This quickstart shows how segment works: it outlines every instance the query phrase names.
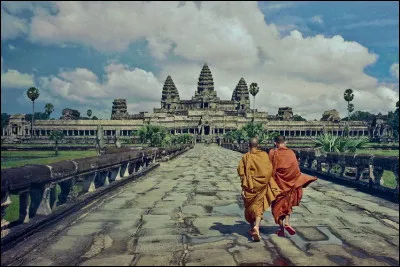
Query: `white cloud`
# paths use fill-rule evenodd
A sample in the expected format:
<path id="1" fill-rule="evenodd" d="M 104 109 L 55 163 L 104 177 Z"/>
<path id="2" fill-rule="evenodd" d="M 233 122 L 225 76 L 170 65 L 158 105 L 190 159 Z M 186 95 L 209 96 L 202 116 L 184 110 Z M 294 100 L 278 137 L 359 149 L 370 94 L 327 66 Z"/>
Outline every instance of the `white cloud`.
<path id="1" fill-rule="evenodd" d="M 272 1 L 264 7 L 266 8 L 264 9 L 272 11 L 276 11 L 287 8 L 292 7 L 293 7 L 295 3 L 293 2 L 272 2 Z"/>
<path id="2" fill-rule="evenodd" d="M 16 16 L 12 15 L 8 13 L 2 8 L 1 9 L 1 39 L 2 41 L 10 39 L 13 39 L 25 34 L 28 32 L 28 25 L 26 20 L 25 19 L 21 19 Z"/>
<path id="3" fill-rule="evenodd" d="M 394 19 L 379 19 L 370 21 L 365 21 L 349 24 L 341 28 L 346 29 L 352 29 L 364 27 L 369 27 L 373 26 L 378 27 L 382 27 L 394 25 L 398 25 L 399 23 L 399 21 Z"/>
<path id="4" fill-rule="evenodd" d="M 3 63 L 3 59 L 1 56 L 1 88 L 20 89 L 27 89 L 30 87 L 35 85 L 34 76 L 35 75 L 21 73 L 17 70 L 9 69 L 5 72 L 4 71 Z"/>
<path id="5" fill-rule="evenodd" d="M 80 106 L 89 107 L 96 110 L 98 114 L 108 114 L 108 118 L 111 113 L 111 106 L 113 98 L 126 98 L 128 102 L 129 110 L 134 113 L 150 108 L 161 98 L 161 94 L 162 84 L 160 84 L 155 76 L 151 73 L 138 68 L 133 69 L 121 64 L 111 63 L 105 67 L 103 78 L 101 79 L 88 69 L 78 68 L 68 71 L 61 71 L 57 76 L 43 77 L 39 77 L 39 85 L 41 89 L 47 92 L 55 98 L 62 98 L 76 103 Z"/>
<path id="6" fill-rule="evenodd" d="M 390 68 L 390 72 L 393 77 L 397 78 L 398 81 L 399 77 L 399 63 L 397 62 L 398 63 L 393 63 Z"/>
<path id="7" fill-rule="evenodd" d="M 317 15 L 310 18 L 311 23 L 312 22 L 318 24 L 322 24 L 324 23 L 323 18 L 323 16 L 321 15 Z"/>
<path id="8" fill-rule="evenodd" d="M 9 43 L 8 48 L 11 52 L 12 51 L 16 49 L 16 47 L 10 44 Z"/>
<path id="9" fill-rule="evenodd" d="M 45 9 L 36 9 L 30 25 L 30 38 L 33 42 L 56 44 L 81 44 L 91 46 L 101 51 L 124 52 L 132 42 L 146 40 L 150 51 L 161 71 L 158 77 L 142 69 L 133 69 L 117 63 L 111 63 L 105 69 L 102 80 L 88 69 L 78 69 L 60 72 L 57 76 L 41 78 L 42 87 L 52 94 L 81 104 L 101 106 L 111 112 L 112 98 L 127 98 L 131 111 L 149 110 L 150 105 L 158 103 L 161 96 L 162 83 L 168 74 L 172 75 L 183 99 L 189 99 L 193 96 L 202 64 L 207 61 L 212 71 L 217 91 L 221 99 L 230 99 L 232 91 L 241 77 L 245 78 L 248 83 L 257 82 L 261 89 L 257 99 L 257 107 L 275 114 L 279 106 L 293 106 L 295 113 L 306 114 L 308 118 L 320 118 L 324 110 L 336 108 L 345 114 L 345 104 L 342 98 L 344 89 L 351 88 L 360 93 L 359 99 L 366 95 L 374 95 L 374 102 L 365 107 L 370 112 L 387 107 L 386 102 L 390 91 L 381 88 L 376 79 L 364 73 L 364 68 L 377 62 L 377 55 L 369 52 L 367 48 L 356 42 L 346 41 L 340 36 L 327 37 L 320 35 L 306 37 L 292 25 L 286 25 L 286 30 L 292 30 L 289 35 L 283 37 L 280 33 L 282 25 L 267 24 L 256 2 L 241 2 L 202 2 L 200 7 L 191 2 L 54 2 L 56 12 L 50 12 Z M 294 3 L 273 3 L 266 6 L 267 9 L 276 10 L 292 6 Z M 314 16 L 313 21 L 324 22 L 322 17 Z M 168 60 L 172 54 L 174 64 Z M 361 107 L 361 102 L 356 108 Z"/>
<path id="10" fill-rule="evenodd" d="M 26 10 L 32 10 L 33 8 L 34 3 L 29 1 L 1 1 L 1 8 L 6 10 L 11 14 L 18 14 L 23 11 Z"/>

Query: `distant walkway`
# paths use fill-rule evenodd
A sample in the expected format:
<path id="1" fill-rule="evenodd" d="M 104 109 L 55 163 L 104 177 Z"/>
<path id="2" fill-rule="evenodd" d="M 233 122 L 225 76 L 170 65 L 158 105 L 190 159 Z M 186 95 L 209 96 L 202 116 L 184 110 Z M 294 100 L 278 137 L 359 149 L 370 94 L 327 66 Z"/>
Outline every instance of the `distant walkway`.
<path id="1" fill-rule="evenodd" d="M 296 208 L 291 222 L 299 234 L 282 239 L 274 234 L 276 227 L 268 211 L 261 226 L 262 242 L 254 243 L 247 236 L 248 225 L 244 220 L 240 196 L 240 185 L 236 170 L 241 154 L 212 145 L 200 145 L 174 160 L 164 163 L 155 171 L 82 210 L 80 214 L 70 216 L 53 226 L 33 236 L 29 240 L 2 254 L 2 263 L 17 253 L 26 254 L 12 263 L 20 265 L 138 265 L 263 265 L 377 265 L 399 265 L 399 205 L 341 186 L 320 179 L 305 190 L 302 205 Z"/>

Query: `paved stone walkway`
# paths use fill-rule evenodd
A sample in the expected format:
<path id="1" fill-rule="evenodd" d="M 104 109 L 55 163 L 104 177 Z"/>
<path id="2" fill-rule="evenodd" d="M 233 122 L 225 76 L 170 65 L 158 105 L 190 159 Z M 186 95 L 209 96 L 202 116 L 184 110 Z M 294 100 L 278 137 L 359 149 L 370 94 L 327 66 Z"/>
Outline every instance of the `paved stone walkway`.
<path id="1" fill-rule="evenodd" d="M 262 242 L 254 243 L 247 236 L 248 225 L 244 220 L 240 192 L 240 185 L 236 170 L 241 154 L 215 146 L 196 145 L 193 149 L 178 158 L 166 163 L 143 178 L 126 186 L 121 190 L 75 220 L 62 227 L 62 221 L 47 231 L 59 231 L 13 264 L 44 265 L 127 265 L 187 265 L 244 265 L 334 265 L 399 265 L 399 205 L 362 193 L 350 188 L 319 180 L 306 189 L 301 206 L 296 208 L 291 222 L 298 231 L 298 235 L 281 238 L 274 234 L 276 227 L 269 212 L 266 212 L 261 230 Z"/>

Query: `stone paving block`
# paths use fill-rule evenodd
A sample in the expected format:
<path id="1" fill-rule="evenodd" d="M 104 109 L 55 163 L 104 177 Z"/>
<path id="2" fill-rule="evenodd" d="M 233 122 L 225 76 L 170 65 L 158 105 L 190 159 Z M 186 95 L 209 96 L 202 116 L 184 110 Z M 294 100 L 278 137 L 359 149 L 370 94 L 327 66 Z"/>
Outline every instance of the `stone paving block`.
<path id="1" fill-rule="evenodd" d="M 98 258 L 90 259 L 80 264 L 80 266 L 130 266 L 135 256 L 133 255 L 115 255 L 111 257 Z"/>
<path id="2" fill-rule="evenodd" d="M 138 238 L 137 247 L 136 245 L 135 253 L 149 253 L 162 251 L 165 252 L 172 252 L 177 251 L 185 249 L 182 242 L 182 235 L 155 235 L 153 236 L 142 236 Z"/>
<path id="3" fill-rule="evenodd" d="M 190 252 L 189 253 L 186 259 L 185 266 L 235 266 L 237 265 L 232 255 L 225 250 L 223 249 L 213 249 L 211 250 L 197 250 Z"/>
<path id="4" fill-rule="evenodd" d="M 155 252 L 150 254 L 148 253 L 143 253 L 138 255 L 138 260 L 135 265 L 136 266 L 177 266 L 183 254 L 183 251 L 177 251 L 173 252 Z"/>
<path id="5" fill-rule="evenodd" d="M 55 263 L 53 261 L 47 258 L 41 257 L 39 257 L 35 259 L 26 264 L 26 266 L 51 266 Z"/>
<path id="6" fill-rule="evenodd" d="M 100 221 L 101 222 L 86 222 L 82 221 L 84 222 L 79 222 L 68 229 L 67 235 L 71 236 L 75 236 L 90 235 L 101 231 L 103 226 L 104 222 Z"/>
<path id="7" fill-rule="evenodd" d="M 51 245 L 51 249 L 55 250 L 64 251 L 71 249 L 75 246 L 77 241 L 79 240 L 79 237 L 75 236 L 62 236 L 57 242 Z"/>

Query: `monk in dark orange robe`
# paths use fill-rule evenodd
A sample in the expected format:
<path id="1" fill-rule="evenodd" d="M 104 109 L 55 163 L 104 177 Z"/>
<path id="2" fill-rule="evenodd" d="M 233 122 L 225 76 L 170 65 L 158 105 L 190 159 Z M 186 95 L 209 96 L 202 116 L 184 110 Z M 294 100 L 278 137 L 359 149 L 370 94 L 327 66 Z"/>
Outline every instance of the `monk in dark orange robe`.
<path id="1" fill-rule="evenodd" d="M 303 192 L 303 188 L 307 187 L 312 182 L 317 180 L 318 178 L 307 175 L 301 173 L 295 153 L 287 147 L 284 136 L 278 136 L 275 140 L 275 149 L 271 149 L 269 152 L 269 156 L 273 166 L 273 175 L 274 179 L 282 191 L 276 198 L 272 204 L 271 208 L 275 223 L 279 224 L 280 228 L 276 233 L 280 236 L 285 236 L 284 229 L 286 229 L 292 236 L 297 232 L 290 226 L 289 221 L 293 206 L 299 206 Z"/>
<path id="2" fill-rule="evenodd" d="M 263 213 L 268 209 L 275 198 L 280 192 L 280 189 L 272 177 L 272 171 L 273 169 L 267 153 L 258 149 L 258 142 L 257 138 L 252 138 L 249 143 L 250 151 L 245 154 L 239 162 L 238 173 L 241 179 L 242 191 L 242 196 L 245 208 L 245 220 L 250 223 L 251 227 L 249 233 L 256 242 L 260 241 L 260 235 L 259 231 L 260 223 L 263 217 Z"/>

